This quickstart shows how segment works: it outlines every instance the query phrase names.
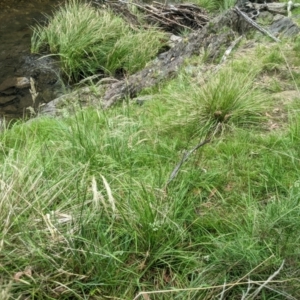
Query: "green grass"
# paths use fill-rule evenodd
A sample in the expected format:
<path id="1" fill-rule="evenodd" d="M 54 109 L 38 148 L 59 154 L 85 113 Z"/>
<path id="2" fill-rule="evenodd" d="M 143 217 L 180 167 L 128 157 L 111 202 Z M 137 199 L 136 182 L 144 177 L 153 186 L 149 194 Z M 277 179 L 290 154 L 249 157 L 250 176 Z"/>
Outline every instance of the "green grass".
<path id="1" fill-rule="evenodd" d="M 161 101 L 169 104 L 169 106 L 161 118 L 165 118 L 165 123 L 176 129 L 175 135 L 181 134 L 181 128 L 188 127 L 192 136 L 199 135 L 209 135 L 228 130 L 233 127 L 254 127 L 258 125 L 263 121 L 266 110 L 269 104 L 269 100 L 267 96 L 253 86 L 253 81 L 258 72 L 254 69 L 242 72 L 236 72 L 234 67 L 228 67 L 217 73 L 213 71 L 206 83 L 199 83 L 197 77 L 191 80 L 189 73 L 182 72 L 176 79 L 166 84 L 164 91 L 158 96 Z"/>
<path id="2" fill-rule="evenodd" d="M 299 273 L 300 187 L 300 124 L 298 100 L 285 106 L 272 98 L 272 94 L 282 90 L 285 84 L 297 90 L 299 61 L 296 44 L 281 44 L 270 51 L 258 46 L 238 50 L 217 72 L 212 65 L 210 75 L 204 73 L 205 66 L 202 58 L 192 58 L 196 68 L 191 71 L 183 67 L 176 78 L 143 92 L 152 95 L 152 99 L 140 106 L 129 100 L 105 112 L 94 108 L 77 109 L 77 113 L 58 118 L 40 117 L 26 123 L 19 121 L 0 134 L 0 299 L 77 299 L 81 300 L 124 299 L 300 299 Z M 193 153 L 181 167 L 177 175 L 168 183 L 171 174 L 186 152 L 208 137 L 212 140 Z M 285 69 L 290 76 L 281 77 L 280 87 L 274 87 L 274 73 Z M 277 120 L 272 117 L 272 111 L 279 106 L 284 109 L 285 118 Z M 268 121 L 281 123 L 277 130 L 269 130 Z"/>
<path id="3" fill-rule="evenodd" d="M 235 0 L 193 0 L 192 2 L 196 4 L 210 12 L 223 11 L 224 11 L 234 6 L 236 2 Z"/>
<path id="4" fill-rule="evenodd" d="M 53 17 L 48 16 L 48 26 L 37 25 L 33 28 L 32 45 L 31 51 L 35 53 L 42 52 L 48 52 L 58 57 L 61 64 L 62 69 L 69 80 L 77 80 L 83 77 L 99 72 L 103 72 L 111 75 L 132 73 L 144 67 L 147 62 L 153 58 L 164 45 L 164 34 L 154 29 L 145 30 L 141 29 L 132 30 L 124 20 L 108 11 L 94 8 L 89 4 L 80 2 L 79 0 L 70 0 L 56 11 Z M 143 43 L 143 47 L 139 46 Z"/>
<path id="5" fill-rule="evenodd" d="M 257 127 L 265 118 L 255 118 L 269 103 L 255 102 L 257 90 L 250 84 L 254 77 L 234 74 L 224 70 L 229 75 L 226 79 L 222 71 L 202 88 L 198 87 L 182 72 L 179 78 L 165 85 L 153 101 L 141 107 L 125 104 L 107 112 L 87 109 L 64 119 L 40 118 L 26 124 L 17 124 L 1 135 L 1 176 L 0 205 L 1 213 L 1 280 L 3 288 L 11 281 L 9 291 L 14 298 L 27 297 L 34 299 L 102 299 L 109 297 L 116 299 L 133 299 L 140 292 L 157 291 L 150 299 L 211 299 L 226 290 L 226 296 L 238 300 L 247 290 L 249 278 L 254 281 L 249 296 L 278 269 L 284 260 L 284 268 L 260 293 L 261 299 L 281 299 L 285 293 L 299 297 L 299 285 L 296 279 L 299 275 L 298 231 L 299 227 L 299 117 L 292 113 L 288 129 L 283 132 L 267 133 Z M 202 124 L 213 119 L 218 92 L 224 96 L 222 107 L 239 112 L 241 118 L 232 118 L 226 124 L 231 128 L 214 137 L 211 143 L 198 150 L 182 167 L 177 177 L 166 187 L 166 183 L 172 171 L 181 158 L 183 149 L 189 149 L 208 134 L 201 129 Z M 243 85 L 239 92 L 234 89 L 239 77 Z M 241 99 L 237 106 L 225 99 Z M 225 80 L 227 89 L 222 89 L 218 81 Z M 164 294 L 157 292 L 174 289 Z M 254 119 L 257 126 L 251 127 Z M 179 101 L 185 95 L 186 101 Z"/>

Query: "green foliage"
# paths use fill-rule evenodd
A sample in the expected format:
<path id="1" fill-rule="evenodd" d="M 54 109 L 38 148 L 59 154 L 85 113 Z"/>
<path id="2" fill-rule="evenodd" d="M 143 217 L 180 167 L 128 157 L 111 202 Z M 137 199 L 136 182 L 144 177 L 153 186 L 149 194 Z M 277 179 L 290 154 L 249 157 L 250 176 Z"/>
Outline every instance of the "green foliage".
<path id="1" fill-rule="evenodd" d="M 113 75 L 117 72 L 125 72 L 132 73 L 145 66 L 145 64 L 155 56 L 163 45 L 164 34 L 154 29 L 142 30 L 133 31 L 121 18 L 114 15 L 106 10 L 98 10 L 94 8 L 89 4 L 83 3 L 77 0 L 71 0 L 54 13 L 54 17 L 48 17 L 48 24 L 46 27 L 39 25 L 33 29 L 32 44 L 32 52 L 37 52 L 45 50 L 49 50 L 53 55 L 58 55 L 63 70 L 69 79 L 77 80 L 82 76 L 86 76 L 101 71 Z M 142 43 L 143 47 L 139 47 Z"/>
<path id="2" fill-rule="evenodd" d="M 249 127 L 260 124 L 264 117 L 264 113 L 268 105 L 268 101 L 260 91 L 254 88 L 253 83 L 257 71 L 236 72 L 231 68 L 227 68 L 215 75 L 211 74 L 210 80 L 206 84 L 199 85 L 196 77 L 195 82 L 189 80 L 189 78 L 184 72 L 175 80 L 166 87 L 165 93 L 160 93 L 160 98 L 170 103 L 174 103 L 165 117 L 177 115 L 177 119 L 171 122 L 174 124 L 189 126 L 191 132 L 211 133 L 217 130 L 229 127 Z"/>
<path id="3" fill-rule="evenodd" d="M 294 51 L 298 52 L 299 54 L 300 48 L 300 39 L 298 36 L 295 40 L 295 42 L 293 46 Z"/>
<path id="4" fill-rule="evenodd" d="M 89 109 L 79 112 L 76 116 L 63 119 L 39 118 L 28 124 L 17 124 L 9 131 L 2 133 L 0 174 L 2 179 L 0 192 L 1 226 L 1 282 L 20 272 L 22 281 L 13 283 L 9 291 L 16 297 L 31 295 L 38 299 L 51 299 L 53 293 L 57 297 L 85 299 L 100 299 L 105 296 L 133 299 L 137 292 L 173 288 L 175 298 L 208 299 L 221 292 L 216 286 L 239 280 L 247 274 L 253 280 L 264 281 L 279 268 L 282 261 L 286 259 L 285 267 L 298 276 L 300 266 L 294 258 L 298 256 L 299 206 L 299 117 L 295 115 L 288 132 L 281 135 L 277 133 L 262 136 L 248 129 L 236 129 L 204 147 L 198 154 L 183 166 L 176 179 L 164 190 L 165 184 L 174 166 L 180 160 L 182 147 L 190 148 L 191 139 L 190 126 L 181 128 L 180 134 L 170 134 L 170 127 L 178 128 L 176 123 L 163 125 L 164 118 L 156 128 L 154 121 L 158 115 L 164 116 L 173 103 L 156 100 L 144 107 L 125 106 L 106 112 Z M 247 289 L 248 280 L 238 287 L 229 286 L 227 294 L 239 296 Z M 276 291 L 264 290 L 261 295 L 281 299 Z M 291 290 L 287 287 L 281 287 L 286 292 L 298 297 L 297 288 Z M 154 295 L 152 299 L 171 299 L 169 293 L 163 296 Z M 286 278 L 284 274 L 277 276 L 278 280 Z M 31 276 L 24 274 L 30 268 Z M 169 91 L 167 85 L 162 92 Z M 187 291 L 175 291 L 182 288 Z M 187 85 L 183 82 L 181 88 Z"/>
<path id="5" fill-rule="evenodd" d="M 218 11 L 223 11 L 228 9 L 234 6 L 236 2 L 236 0 L 194 0 L 191 2 L 195 3 L 201 7 L 205 8 L 206 9 L 211 12 Z"/>
<path id="6" fill-rule="evenodd" d="M 253 88 L 253 78 L 255 77 L 255 73 L 241 74 L 235 73 L 229 70 L 224 70 L 204 87 L 198 94 L 200 99 L 199 112 L 200 122 L 204 123 L 211 122 L 215 125 L 219 123 L 226 123 L 233 124 L 237 126 L 250 126 L 257 123 L 262 120 L 263 113 L 267 106 L 266 101 L 260 93 Z"/>
<path id="7" fill-rule="evenodd" d="M 262 47 L 261 52 L 262 50 L 264 54 L 263 58 L 263 62 L 265 70 L 270 71 L 274 70 L 280 65 L 284 64 L 285 62 L 285 61 L 280 51 L 280 48 L 278 47 L 274 47 L 270 50 L 271 49 L 263 49 Z"/>
<path id="8" fill-rule="evenodd" d="M 241 58 L 220 67 L 204 65 L 202 58 L 193 58 L 179 73 L 179 77 L 145 92 L 152 93 L 152 99 L 140 106 L 129 101 L 106 111 L 89 108 L 77 111 L 75 115 L 58 118 L 40 117 L 26 123 L 18 122 L 0 134 L 0 294 L 3 299 L 116 299 L 216 299 L 300 299 L 299 270 L 300 161 L 300 122 L 298 101 L 289 104 L 286 114 L 279 122 L 271 113 L 283 102 L 270 102 L 271 94 L 261 90 L 276 92 L 279 88 L 273 83 L 261 82 L 266 73 L 265 65 L 272 65 L 281 70 L 291 56 L 285 55 L 281 45 L 272 52 L 258 49 L 253 57 L 254 48 Z M 196 151 L 182 164 L 176 177 L 167 185 L 170 175 L 185 154 L 209 135 L 212 141 Z M 280 123 L 279 130 L 266 130 L 270 121 Z M 249 61 L 255 62 L 249 69 Z"/>

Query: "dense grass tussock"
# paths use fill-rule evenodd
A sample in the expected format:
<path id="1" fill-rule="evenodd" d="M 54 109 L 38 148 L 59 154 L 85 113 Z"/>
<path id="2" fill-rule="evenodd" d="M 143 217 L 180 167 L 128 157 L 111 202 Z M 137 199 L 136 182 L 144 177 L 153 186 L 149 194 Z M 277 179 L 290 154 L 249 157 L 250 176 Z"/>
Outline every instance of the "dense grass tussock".
<path id="1" fill-rule="evenodd" d="M 147 62 L 153 58 L 164 45 L 164 34 L 158 30 L 152 29 L 145 30 L 141 29 L 132 30 L 128 24 L 120 18 L 107 11 L 94 8 L 89 4 L 80 2 L 79 0 L 70 0 L 56 11 L 53 17 L 48 17 L 48 26 L 37 25 L 33 30 L 32 43 L 32 52 L 38 52 L 47 50 L 51 53 L 58 56 L 61 62 L 62 69 L 70 79 L 78 80 L 81 76 L 85 76 L 96 73 L 100 71 L 113 75 L 117 72 L 132 73 L 144 67 Z"/>
<path id="2" fill-rule="evenodd" d="M 191 80 L 189 75 L 183 72 L 179 77 L 166 85 L 165 92 L 161 94 L 162 101 L 166 101 L 173 104 L 171 108 L 166 112 L 165 117 L 172 115 L 177 115 L 177 118 L 171 122 L 172 125 L 189 126 L 195 131 L 203 130 L 211 133 L 215 131 L 217 133 L 233 126 L 238 127 L 246 127 L 261 126 L 261 122 L 265 119 L 264 115 L 270 103 L 268 97 L 260 90 L 255 87 L 253 82 L 259 71 L 255 69 L 242 72 L 238 72 L 232 67 L 227 67 L 216 74 L 212 73 L 210 79 L 205 83 L 199 83 L 197 79 Z"/>

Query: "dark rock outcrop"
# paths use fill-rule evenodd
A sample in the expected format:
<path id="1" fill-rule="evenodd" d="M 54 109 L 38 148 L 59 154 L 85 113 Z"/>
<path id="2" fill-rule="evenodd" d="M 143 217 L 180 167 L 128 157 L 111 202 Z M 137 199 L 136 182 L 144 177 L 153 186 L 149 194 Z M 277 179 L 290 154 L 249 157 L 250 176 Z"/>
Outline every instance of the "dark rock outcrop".
<path id="1" fill-rule="evenodd" d="M 274 35 L 279 35 L 279 34 L 286 37 L 291 37 L 295 36 L 299 34 L 300 30 L 299 26 L 290 18 L 286 17 L 282 15 L 276 15 L 273 20 L 273 22 L 269 28 L 270 33 Z"/>

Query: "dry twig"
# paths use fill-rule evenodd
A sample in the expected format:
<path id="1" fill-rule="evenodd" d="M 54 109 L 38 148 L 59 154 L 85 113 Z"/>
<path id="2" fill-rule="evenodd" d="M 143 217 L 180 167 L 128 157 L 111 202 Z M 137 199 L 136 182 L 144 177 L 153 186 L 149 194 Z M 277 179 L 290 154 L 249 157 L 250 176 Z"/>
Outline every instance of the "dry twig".
<path id="1" fill-rule="evenodd" d="M 178 173 L 180 168 L 183 164 L 189 157 L 192 153 L 201 147 L 210 142 L 210 139 L 206 139 L 208 140 L 205 140 L 196 145 L 194 148 L 189 151 L 186 151 L 183 156 L 181 160 L 176 166 L 172 172 L 170 176 L 168 182 L 167 180 L 166 186 L 176 177 Z"/>
<path id="2" fill-rule="evenodd" d="M 276 271 L 270 276 L 269 277 L 263 284 L 261 284 L 259 288 L 255 290 L 255 292 L 247 297 L 246 299 L 245 297 L 245 300 L 250 299 L 255 299 L 264 287 L 266 287 L 268 283 L 270 283 L 273 279 L 275 277 L 279 274 L 282 269 L 284 265 L 284 261 L 285 263 L 284 259 L 281 265 L 277 271 Z"/>

